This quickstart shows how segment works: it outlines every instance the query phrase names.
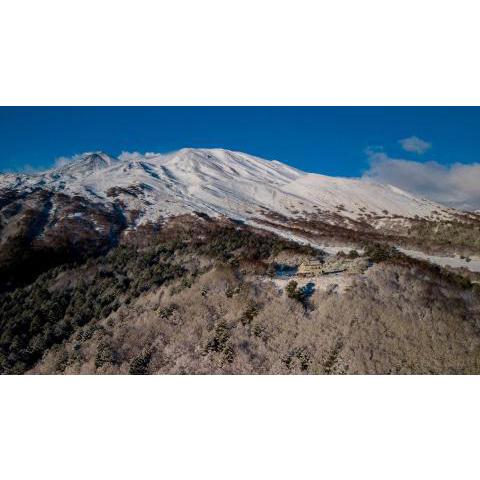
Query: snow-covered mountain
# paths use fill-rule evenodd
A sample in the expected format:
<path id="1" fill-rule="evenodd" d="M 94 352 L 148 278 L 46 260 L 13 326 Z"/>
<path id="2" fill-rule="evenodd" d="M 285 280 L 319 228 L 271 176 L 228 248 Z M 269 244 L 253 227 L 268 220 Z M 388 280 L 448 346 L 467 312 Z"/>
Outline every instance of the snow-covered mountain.
<path id="1" fill-rule="evenodd" d="M 166 155 L 126 155 L 116 158 L 102 152 L 86 153 L 63 165 L 42 173 L 0 175 L 0 273 L 15 279 L 18 271 L 39 273 L 53 266 L 102 254 L 121 242 L 143 241 L 156 234 L 169 223 L 218 221 L 239 224 L 275 233 L 301 243 L 307 242 L 326 251 L 383 243 L 430 254 L 469 255 L 479 255 L 480 215 L 458 211 L 412 195 L 393 186 L 360 179 L 338 178 L 304 172 L 277 161 L 269 161 L 242 153 L 218 149 L 183 149 Z"/>
<path id="2" fill-rule="evenodd" d="M 85 153 L 69 164 L 40 174 L 30 175 L 5 175 L 0 178 L 0 188 L 30 191 L 40 188 L 52 192 L 58 192 L 108 206 L 118 204 L 126 211 L 135 212 L 135 218 L 131 226 L 193 211 L 215 216 L 221 215 L 245 221 L 274 214 L 292 218 L 316 216 L 331 221 L 332 217 L 356 220 L 375 217 L 376 221 L 398 217 L 407 218 L 449 218 L 453 211 L 428 200 L 417 198 L 391 185 L 384 185 L 360 179 L 338 178 L 304 172 L 277 161 L 269 161 L 247 154 L 220 149 L 184 149 L 170 154 L 154 156 L 137 156 L 133 159 L 120 160 L 102 152 Z"/>

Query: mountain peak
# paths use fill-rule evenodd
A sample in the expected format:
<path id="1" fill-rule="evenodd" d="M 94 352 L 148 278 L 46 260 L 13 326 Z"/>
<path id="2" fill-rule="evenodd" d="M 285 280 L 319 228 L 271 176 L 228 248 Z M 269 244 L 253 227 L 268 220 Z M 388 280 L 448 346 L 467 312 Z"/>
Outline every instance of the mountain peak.
<path id="1" fill-rule="evenodd" d="M 108 167 L 119 161 L 118 159 L 102 151 L 97 151 L 93 152 L 86 152 L 75 157 L 70 161 L 52 171 L 56 174 L 65 174 L 73 176 L 86 176 Z"/>
<path id="2" fill-rule="evenodd" d="M 80 155 L 80 158 L 75 161 L 80 162 L 90 161 L 99 162 L 103 162 L 111 164 L 119 160 L 117 158 L 112 156 L 105 152 L 101 151 L 95 151 L 93 152 L 86 152 Z"/>

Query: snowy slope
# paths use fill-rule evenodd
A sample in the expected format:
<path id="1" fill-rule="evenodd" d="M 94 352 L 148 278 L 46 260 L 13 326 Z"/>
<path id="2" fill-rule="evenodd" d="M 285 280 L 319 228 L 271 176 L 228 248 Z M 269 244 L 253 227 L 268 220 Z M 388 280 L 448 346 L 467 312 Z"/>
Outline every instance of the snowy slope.
<path id="1" fill-rule="evenodd" d="M 119 202 L 124 209 L 138 212 L 136 223 L 155 221 L 160 218 L 194 211 L 246 220 L 271 212 L 294 218 L 308 215 L 332 212 L 354 219 L 361 217 L 365 213 L 380 214 L 386 211 L 390 215 L 411 218 L 417 216 L 426 218 L 436 214 L 447 219 L 454 211 L 427 200 L 419 199 L 395 187 L 358 179 L 338 178 L 304 172 L 277 161 L 269 161 L 242 153 L 218 149 L 184 149 L 170 154 L 121 160 L 100 152 L 93 152 L 80 155 L 76 161 L 41 174 L 29 175 L 1 175 L 0 188 L 32 189 L 38 187 L 53 191 L 82 197 L 108 205 Z"/>

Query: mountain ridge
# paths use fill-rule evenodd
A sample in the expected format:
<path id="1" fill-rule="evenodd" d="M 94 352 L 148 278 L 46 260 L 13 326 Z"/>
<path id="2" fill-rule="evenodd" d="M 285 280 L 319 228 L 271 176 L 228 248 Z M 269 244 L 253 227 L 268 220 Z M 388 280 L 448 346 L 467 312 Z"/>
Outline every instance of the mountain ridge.
<path id="1" fill-rule="evenodd" d="M 151 193 L 145 192 L 145 200 L 158 206 L 173 195 L 181 197 L 186 203 L 183 207 L 176 202 L 162 212 L 162 216 L 183 213 L 187 211 L 198 210 L 213 214 L 219 213 L 245 220 L 249 217 L 247 204 L 289 216 L 296 210 L 317 213 L 318 209 L 333 212 L 338 210 L 341 204 L 344 216 L 355 218 L 362 216 L 361 210 L 374 211 L 386 210 L 397 216 L 428 218 L 435 210 L 442 216 L 450 216 L 453 210 L 431 201 L 418 198 L 392 185 L 385 185 L 368 180 L 340 177 L 331 177 L 314 173 L 305 172 L 275 160 L 271 161 L 243 153 L 222 149 L 198 149 L 186 148 L 175 152 L 154 156 L 140 156 L 134 159 L 119 159 L 100 151 L 86 153 L 70 163 L 38 174 L 16 176 L 5 179 L 3 187 L 8 189 L 8 180 L 15 180 L 15 188 L 28 188 L 39 186 L 53 190 L 108 201 L 108 189 L 118 187 L 141 186 Z M 141 211 L 141 221 L 156 221 L 155 209 L 143 208 L 126 193 L 119 195 L 126 205 Z"/>

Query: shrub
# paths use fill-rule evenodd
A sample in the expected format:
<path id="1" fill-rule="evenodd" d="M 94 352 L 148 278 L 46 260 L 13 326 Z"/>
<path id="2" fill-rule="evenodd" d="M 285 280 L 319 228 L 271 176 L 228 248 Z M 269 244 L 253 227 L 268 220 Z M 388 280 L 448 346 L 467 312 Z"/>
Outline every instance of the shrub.
<path id="1" fill-rule="evenodd" d="M 291 280 L 287 285 L 285 289 L 286 292 L 288 297 L 290 298 L 294 298 L 295 295 L 297 290 L 298 282 Z"/>
<path id="2" fill-rule="evenodd" d="M 115 363 L 115 353 L 112 348 L 110 344 L 105 342 L 103 342 L 98 345 L 97 352 L 95 359 L 95 368 L 99 368 L 107 364 L 111 364 Z"/>
<path id="3" fill-rule="evenodd" d="M 379 263 L 395 257 L 399 256 L 398 250 L 394 247 L 389 246 L 376 243 L 377 244 L 370 244 L 365 247 L 365 256 L 369 258 L 373 262 Z"/>
<path id="4" fill-rule="evenodd" d="M 238 286 L 234 288 L 230 286 L 227 286 L 225 290 L 225 294 L 227 298 L 232 298 L 232 297 L 240 292 L 240 288 Z"/>
<path id="5" fill-rule="evenodd" d="M 309 350 L 305 347 L 298 347 L 289 351 L 285 357 L 282 360 L 286 367 L 289 369 L 293 368 L 295 364 L 298 364 L 301 370 L 304 371 L 308 370 L 311 360 Z"/>
<path id="6" fill-rule="evenodd" d="M 235 351 L 234 346 L 230 343 L 228 343 L 223 351 L 223 359 L 225 363 L 232 363 L 235 357 Z"/>
<path id="7" fill-rule="evenodd" d="M 129 375 L 144 375 L 149 373 L 149 367 L 152 355 L 152 349 L 148 348 L 143 350 L 140 354 L 134 357 L 130 363 L 129 370 Z"/>
<path id="8" fill-rule="evenodd" d="M 159 310 L 159 314 L 160 318 L 165 319 L 171 318 L 170 317 L 177 308 L 178 307 L 174 304 L 171 304 Z"/>
<path id="9" fill-rule="evenodd" d="M 207 344 L 206 351 L 209 352 L 214 352 L 218 353 L 224 350 L 230 337 L 230 329 L 225 321 L 222 321 L 215 327 L 213 336 L 210 339 Z"/>
<path id="10" fill-rule="evenodd" d="M 299 288 L 297 288 L 298 284 L 296 281 L 292 280 L 287 285 L 285 289 L 288 297 L 294 299 L 303 304 L 305 304 L 307 300 L 308 295 L 307 290 L 305 287 Z"/>

